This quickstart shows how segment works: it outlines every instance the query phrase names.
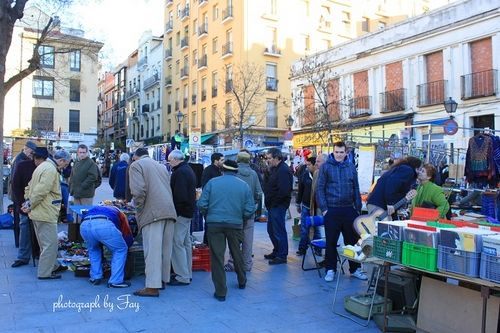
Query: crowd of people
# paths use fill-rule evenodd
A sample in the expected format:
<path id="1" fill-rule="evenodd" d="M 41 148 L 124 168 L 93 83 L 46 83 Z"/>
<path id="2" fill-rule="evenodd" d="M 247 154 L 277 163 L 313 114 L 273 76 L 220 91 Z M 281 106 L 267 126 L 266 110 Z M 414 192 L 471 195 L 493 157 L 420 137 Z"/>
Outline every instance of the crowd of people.
<path id="1" fill-rule="evenodd" d="M 146 148 L 138 148 L 132 156 L 122 153 L 109 172 L 109 182 L 115 198 L 133 202 L 139 231 L 141 232 L 145 263 L 145 286 L 133 292 L 135 296 L 158 297 L 165 286 L 189 286 L 192 281 L 192 253 L 191 222 L 198 210 L 204 217 L 204 243 L 209 246 L 215 300 L 225 301 L 227 293 L 226 272 L 235 272 L 239 288 L 244 289 L 253 264 L 253 248 L 254 223 L 260 214 L 263 198 L 267 212 L 267 231 L 273 250 L 263 256 L 270 266 L 288 264 L 289 239 L 285 223 L 293 192 L 293 172 L 285 162 L 285 157 L 278 148 L 270 148 L 264 153 L 265 167 L 257 166 L 248 150 L 242 149 L 233 161 L 218 152 L 211 155 L 211 164 L 200 173 L 192 168 L 181 151 L 173 150 L 167 156 L 169 168 L 151 158 Z M 47 149 L 29 141 L 14 161 L 12 177 L 12 195 L 16 210 L 19 214 L 20 236 L 19 254 L 12 267 L 29 264 L 31 251 L 30 223 L 33 227 L 41 250 L 38 268 L 38 279 L 59 279 L 65 267 L 57 264 L 57 223 L 61 204 L 64 200 L 61 190 L 61 182 L 66 182 L 76 204 L 92 206 L 96 188 L 101 184 L 101 172 L 89 155 L 88 146 L 78 145 L 77 156 L 68 177 L 67 172 L 71 157 L 65 150 L 59 150 L 50 155 Z M 310 236 L 314 239 L 322 237 L 319 229 L 307 229 L 305 219 L 310 216 L 323 216 L 326 248 L 322 265 L 326 271 L 325 282 L 333 281 L 337 270 L 337 245 L 341 233 L 345 244 L 354 245 L 360 237 L 353 228 L 353 221 L 361 214 L 362 206 L 356 167 L 347 157 L 348 149 L 344 142 L 335 142 L 331 155 L 307 153 L 304 157 L 304 166 L 294 171 L 299 186 L 295 201 L 297 210 L 301 215 L 300 241 L 295 255 L 302 256 L 307 252 Z M 111 270 L 108 288 L 125 288 L 131 285 L 125 280 L 124 269 L 128 249 L 134 240 L 126 217 L 117 208 L 96 206 L 82 216 L 81 234 L 88 248 L 91 266 L 89 282 L 97 286 L 103 279 L 101 243 L 112 253 Z M 401 200 L 418 179 L 419 185 L 412 207 L 432 205 L 444 216 L 449 208 L 441 188 L 432 182 L 437 171 L 430 165 L 421 166 L 421 161 L 411 156 L 393 164 L 376 183 L 368 199 L 367 210 L 384 209 L 393 215 L 395 202 Z M 368 279 L 358 262 L 349 261 L 349 270 L 352 277 L 363 280 Z M 197 196 L 197 189 L 201 185 L 201 195 Z M 230 257 L 225 258 L 227 245 Z"/>

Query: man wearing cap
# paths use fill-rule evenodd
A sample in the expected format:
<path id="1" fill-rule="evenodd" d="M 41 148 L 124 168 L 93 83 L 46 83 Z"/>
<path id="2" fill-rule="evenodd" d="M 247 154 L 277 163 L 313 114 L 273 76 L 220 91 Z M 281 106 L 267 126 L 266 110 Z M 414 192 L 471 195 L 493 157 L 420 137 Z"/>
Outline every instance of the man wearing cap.
<path id="1" fill-rule="evenodd" d="M 245 182 L 237 177 L 238 165 L 235 161 L 227 160 L 223 164 L 223 175 L 212 179 L 207 183 L 197 204 L 201 212 L 206 215 L 206 222 L 208 226 L 207 235 L 210 251 L 212 278 L 215 288 L 214 297 L 220 301 L 225 301 L 227 292 L 226 277 L 224 269 L 224 256 L 227 242 L 232 257 L 234 261 L 234 268 L 237 274 L 239 289 L 244 289 L 246 285 L 246 278 L 240 245 L 243 240 L 242 230 L 244 221 L 249 219 L 255 213 L 255 203 L 249 187 Z"/>
<path id="2" fill-rule="evenodd" d="M 78 159 L 75 163 L 72 169 L 70 179 L 70 194 L 73 196 L 75 205 L 93 205 L 93 198 L 95 194 L 96 185 L 99 177 L 99 169 L 97 165 L 89 156 L 88 146 L 80 144 L 77 150 Z"/>
<path id="3" fill-rule="evenodd" d="M 173 200 L 169 174 L 166 168 L 151 158 L 146 148 L 138 148 L 134 154 L 135 161 L 129 166 L 129 179 L 130 189 L 136 206 L 138 226 L 142 233 L 145 262 L 145 288 L 135 291 L 133 295 L 148 297 L 159 297 L 159 289 L 163 288 L 163 283 L 170 283 L 170 274 L 174 226 L 177 216 Z"/>
<path id="4" fill-rule="evenodd" d="M 28 214 L 33 222 L 35 231 L 41 250 L 38 267 L 38 279 L 44 280 L 49 279 L 58 279 L 62 277 L 57 273 L 66 269 L 57 264 L 57 252 L 58 248 L 57 231 L 57 224 L 61 203 L 61 192 L 58 169 L 66 167 L 70 160 L 69 154 L 64 151 L 59 151 L 55 153 L 54 157 L 49 156 L 47 149 L 44 147 L 38 147 L 35 152 L 35 160 L 41 159 L 45 159 L 34 171 L 31 180 L 25 190 L 25 196 L 26 200 L 22 207 L 22 211 Z"/>
<path id="5" fill-rule="evenodd" d="M 12 180 L 14 177 L 17 166 L 21 161 L 31 160 L 33 153 L 37 146 L 33 141 L 28 140 L 22 150 L 14 159 L 11 165 L 11 173 L 9 179 L 8 194 L 9 198 L 13 201 L 14 207 L 14 229 L 15 245 L 17 249 L 20 245 L 19 246 L 20 229 L 20 212 L 19 208 L 22 203 L 16 198 L 14 193 L 14 189 L 12 185 Z"/>

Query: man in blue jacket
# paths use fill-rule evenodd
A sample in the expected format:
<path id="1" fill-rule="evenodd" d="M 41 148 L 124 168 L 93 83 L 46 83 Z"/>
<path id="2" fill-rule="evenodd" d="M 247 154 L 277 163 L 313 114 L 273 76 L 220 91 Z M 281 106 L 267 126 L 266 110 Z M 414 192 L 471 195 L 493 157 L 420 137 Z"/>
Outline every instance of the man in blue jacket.
<path id="1" fill-rule="evenodd" d="M 120 162 L 113 165 L 113 166 L 110 172 L 109 183 L 110 186 L 113 190 L 113 195 L 116 199 L 120 199 L 124 200 L 126 197 L 126 185 L 127 169 L 129 165 L 128 161 L 130 157 L 128 153 L 122 153 L 120 156 Z"/>
<path id="2" fill-rule="evenodd" d="M 319 171 L 317 190 L 316 194 L 317 198 L 317 203 L 324 217 L 326 244 L 325 266 L 327 273 L 324 280 L 328 282 L 333 281 L 336 270 L 337 249 L 336 248 L 340 233 L 342 233 L 345 244 L 353 245 L 358 241 L 359 237 L 356 233 L 353 227 L 353 222 L 359 215 L 362 206 L 359 188 L 358 177 L 356 169 L 354 165 L 346 159 L 347 154 L 345 142 L 336 142 L 334 145 L 334 151 L 325 164 L 322 165 Z M 367 280 L 366 274 L 361 271 L 359 264 L 349 260 L 349 268 L 351 275 L 362 280 Z"/>
<path id="3" fill-rule="evenodd" d="M 266 158 L 270 171 L 264 186 L 265 204 L 268 210 L 268 216 L 267 231 L 273 245 L 273 249 L 272 253 L 264 255 L 265 259 L 268 259 L 270 265 L 287 264 L 288 246 L 288 237 L 285 225 L 286 213 L 291 201 L 291 194 L 292 190 L 293 176 L 289 168 L 283 160 L 282 152 L 276 148 L 270 148 L 266 154 Z"/>
<path id="4" fill-rule="evenodd" d="M 206 215 L 207 235 L 210 252 L 212 278 L 215 288 L 214 297 L 220 301 L 225 301 L 227 292 L 226 279 L 224 268 L 224 256 L 227 242 L 232 257 L 234 261 L 234 267 L 238 279 L 239 289 L 244 289 L 246 285 L 246 278 L 240 245 L 243 240 L 243 222 L 251 217 L 255 210 L 254 199 L 249 187 L 245 182 L 237 177 L 238 165 L 235 161 L 225 160 L 223 166 L 223 175 L 212 179 L 207 183 L 197 204 L 201 212 Z"/>

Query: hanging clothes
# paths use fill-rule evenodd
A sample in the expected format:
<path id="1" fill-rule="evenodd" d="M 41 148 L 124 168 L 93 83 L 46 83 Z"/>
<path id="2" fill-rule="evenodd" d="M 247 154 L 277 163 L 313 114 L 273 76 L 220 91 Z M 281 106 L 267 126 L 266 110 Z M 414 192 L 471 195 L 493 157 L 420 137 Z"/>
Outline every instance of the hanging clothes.
<path id="1" fill-rule="evenodd" d="M 493 158 L 493 141 L 490 135 L 481 133 L 476 135 L 469 140 L 469 143 L 466 157 L 465 174 L 468 183 L 487 183 L 494 186 L 496 183 L 496 167 Z"/>

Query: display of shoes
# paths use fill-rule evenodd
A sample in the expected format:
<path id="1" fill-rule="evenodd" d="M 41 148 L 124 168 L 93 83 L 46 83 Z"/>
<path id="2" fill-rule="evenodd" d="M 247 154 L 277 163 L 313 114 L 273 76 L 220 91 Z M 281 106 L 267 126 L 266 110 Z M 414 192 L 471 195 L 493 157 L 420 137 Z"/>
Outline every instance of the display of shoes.
<path id="1" fill-rule="evenodd" d="M 144 288 L 139 290 L 138 290 L 133 293 L 135 296 L 144 297 L 159 297 L 159 293 L 158 289 L 154 288 Z"/>
<path id="2" fill-rule="evenodd" d="M 334 279 L 336 272 L 335 272 L 332 270 L 328 270 L 326 276 L 324 278 L 325 281 L 328 282 L 332 282 Z"/>
<path id="3" fill-rule="evenodd" d="M 361 280 L 367 280 L 368 278 L 365 272 L 364 272 L 359 268 L 353 273 L 351 273 L 351 276 Z"/>
<path id="4" fill-rule="evenodd" d="M 285 264 L 287 263 L 287 259 L 285 258 L 280 258 L 276 257 L 273 259 L 268 261 L 269 265 L 274 265 Z"/>
<path id="5" fill-rule="evenodd" d="M 26 262 L 21 260 L 17 260 L 13 262 L 11 266 L 12 268 L 19 267 L 24 265 L 28 265 L 29 263 L 30 262 Z"/>

